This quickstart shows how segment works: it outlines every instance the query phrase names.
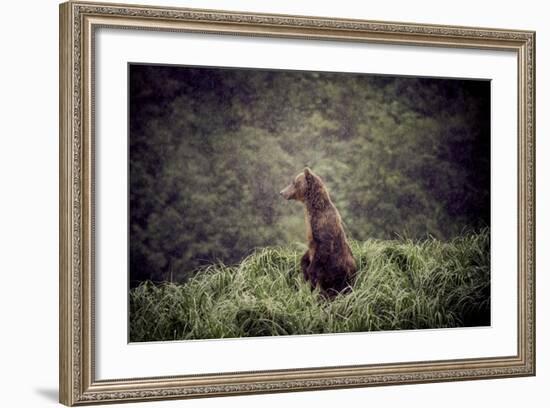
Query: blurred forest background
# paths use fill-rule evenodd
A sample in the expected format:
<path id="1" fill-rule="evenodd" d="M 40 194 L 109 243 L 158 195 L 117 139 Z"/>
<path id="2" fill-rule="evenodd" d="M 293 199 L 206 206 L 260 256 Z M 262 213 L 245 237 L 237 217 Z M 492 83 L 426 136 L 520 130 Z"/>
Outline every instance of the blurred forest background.
<path id="1" fill-rule="evenodd" d="M 476 231 L 490 224 L 490 81 L 398 77 L 340 73 L 163 66 L 131 64 L 129 68 L 129 140 L 130 280 L 132 288 L 144 280 L 183 282 L 200 266 L 215 262 L 236 263 L 259 247 L 295 244 L 305 246 L 305 230 L 302 204 L 283 200 L 278 194 L 306 165 L 323 178 L 334 202 L 341 214 L 350 238 L 361 241 L 370 238 L 392 239 L 398 236 L 416 239 L 432 236 L 445 241 L 468 230 Z"/>

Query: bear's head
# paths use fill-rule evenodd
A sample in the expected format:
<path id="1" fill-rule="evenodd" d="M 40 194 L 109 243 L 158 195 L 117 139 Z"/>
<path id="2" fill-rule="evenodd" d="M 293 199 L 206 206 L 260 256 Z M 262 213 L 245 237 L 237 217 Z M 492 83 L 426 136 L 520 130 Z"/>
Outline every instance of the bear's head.
<path id="1" fill-rule="evenodd" d="M 309 169 L 306 167 L 303 172 L 297 175 L 291 184 L 286 187 L 280 192 L 281 196 L 287 200 L 297 200 L 305 203 L 328 199 L 328 193 L 324 187 L 322 180 Z"/>

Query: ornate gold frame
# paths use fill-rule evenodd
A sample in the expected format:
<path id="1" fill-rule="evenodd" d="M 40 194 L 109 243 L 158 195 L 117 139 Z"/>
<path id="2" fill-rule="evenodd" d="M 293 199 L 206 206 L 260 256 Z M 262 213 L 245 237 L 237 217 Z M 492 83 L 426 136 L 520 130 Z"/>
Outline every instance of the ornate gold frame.
<path id="1" fill-rule="evenodd" d="M 520 376 L 535 375 L 535 32 L 525 31 L 306 17 L 127 5 L 69 2 L 60 5 L 60 348 L 60 402 L 67 405 L 276 392 Z M 122 28 L 346 41 L 359 41 L 405 45 L 409 44 L 449 47 L 506 50 L 517 53 L 518 69 L 518 268 L 518 347 L 516 355 L 488 358 L 373 365 L 366 365 L 241 373 L 128 379 L 96 380 L 94 374 L 94 241 L 93 206 L 94 188 L 93 57 L 94 29 L 105 26 Z"/>

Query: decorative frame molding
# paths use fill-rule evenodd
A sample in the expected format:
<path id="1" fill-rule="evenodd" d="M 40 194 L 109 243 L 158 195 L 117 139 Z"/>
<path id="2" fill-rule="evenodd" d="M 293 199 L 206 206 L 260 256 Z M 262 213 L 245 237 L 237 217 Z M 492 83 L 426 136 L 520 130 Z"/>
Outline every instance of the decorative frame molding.
<path id="1" fill-rule="evenodd" d="M 71 2 L 60 4 L 60 284 L 60 402 L 67 405 L 276 392 L 508 377 L 535 375 L 535 32 L 527 31 L 292 16 L 242 13 L 234 12 L 79 2 Z M 134 29 L 210 33 L 234 35 L 372 42 L 390 44 L 505 50 L 517 52 L 518 68 L 518 349 L 515 356 L 408 363 L 313 368 L 242 373 L 106 380 L 98 381 L 94 375 L 94 248 L 93 199 L 94 195 L 93 60 L 94 29 L 105 26 Z"/>

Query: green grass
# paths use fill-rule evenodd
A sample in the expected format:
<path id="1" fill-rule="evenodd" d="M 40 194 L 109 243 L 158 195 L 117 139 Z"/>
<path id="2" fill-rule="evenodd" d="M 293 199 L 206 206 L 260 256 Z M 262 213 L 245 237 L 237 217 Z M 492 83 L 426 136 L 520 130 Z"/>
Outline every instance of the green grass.
<path id="1" fill-rule="evenodd" d="M 235 266 L 213 265 L 199 271 L 185 284 L 167 283 L 156 285 L 148 281 L 130 291 L 130 341 L 180 340 L 352 332 L 366 331 L 461 327 L 490 325 L 490 252 L 489 229 L 476 233 L 468 233 L 447 242 L 430 239 L 422 241 L 401 240 L 350 242 L 358 267 L 358 273 L 352 292 L 335 297 L 332 301 L 325 300 L 303 280 L 299 264 L 303 250 L 297 247 L 269 248 L 260 249 Z"/>

